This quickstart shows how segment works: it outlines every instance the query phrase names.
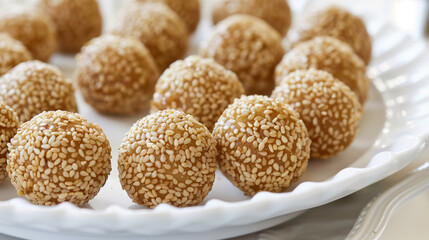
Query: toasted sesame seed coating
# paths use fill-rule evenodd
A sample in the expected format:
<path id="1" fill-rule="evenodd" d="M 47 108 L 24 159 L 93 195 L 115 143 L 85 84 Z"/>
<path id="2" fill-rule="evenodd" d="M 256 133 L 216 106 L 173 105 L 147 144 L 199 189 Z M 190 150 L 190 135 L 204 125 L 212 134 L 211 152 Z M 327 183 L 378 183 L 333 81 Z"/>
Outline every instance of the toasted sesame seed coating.
<path id="1" fill-rule="evenodd" d="M 152 208 L 162 203 L 166 203 L 178 207 L 192 206 L 201 203 L 211 189 L 215 178 L 216 164 L 216 146 L 214 138 L 204 125 L 195 120 L 192 116 L 176 110 L 165 110 L 147 116 L 136 122 L 126 135 L 119 150 L 118 168 L 120 180 L 123 188 L 134 202 Z"/>
<path id="2" fill-rule="evenodd" d="M 207 58 L 212 58 L 217 62 L 238 75 L 239 79 L 243 84 L 247 94 L 269 94 L 274 87 L 274 82 L 273 75 L 275 67 L 280 61 L 283 55 L 284 51 L 281 44 L 281 36 L 272 28 L 262 20 L 248 15 L 233 15 L 220 22 L 202 44 L 200 50 L 200 56 Z"/>
<path id="3" fill-rule="evenodd" d="M 111 150 L 110 145 L 102 129 L 96 124 L 90 123 L 79 114 L 62 111 L 52 111 L 41 113 L 20 126 L 17 133 L 8 146 L 9 150 L 7 170 L 12 183 L 18 194 L 38 205 L 54 205 L 64 202 L 69 202 L 79 206 L 85 204 L 94 197 L 105 183 L 111 170 Z"/>
<path id="4" fill-rule="evenodd" d="M 188 31 L 190 33 L 194 32 L 199 22 L 200 16 L 200 5 L 199 0 L 140 0 L 138 1 L 145 2 L 160 2 L 165 4 L 173 10 L 178 16 L 182 18 L 187 27 Z"/>
<path id="5" fill-rule="evenodd" d="M 82 46 L 91 39 L 100 35 L 102 30 L 102 18 L 97 1 L 95 0 L 38 0 L 37 5 L 38 8 L 43 11 L 52 19 L 57 31 L 57 39 L 60 51 L 74 53 L 79 51 Z"/>
<path id="6" fill-rule="evenodd" d="M 350 87 L 357 95 L 361 104 L 365 103 L 368 93 L 370 85 L 370 81 L 366 75 L 366 68 L 364 63 L 353 51 L 346 43 L 331 37 L 317 37 L 313 39 L 299 44 L 285 55 L 280 63 L 276 68 L 275 74 L 276 84 L 278 85 L 286 75 L 296 70 L 314 68 L 326 71 L 330 73 L 336 78 L 340 80 Z"/>
<path id="7" fill-rule="evenodd" d="M 155 88 L 155 92 L 152 103 L 152 112 L 167 109 L 177 109 L 193 116 L 200 122 L 206 125 L 209 130 L 213 129 L 214 125 L 227 106 L 232 103 L 234 99 L 239 97 L 244 94 L 244 89 L 236 74 L 228 70 L 211 59 L 206 59 L 196 56 L 191 56 L 183 60 L 176 61 L 164 72 L 158 81 Z"/>
<path id="8" fill-rule="evenodd" d="M 134 37 L 140 40 L 148 49 L 155 61 L 160 71 L 164 70 L 174 61 L 183 57 L 186 52 L 188 44 L 188 34 L 186 26 L 181 18 L 168 7 L 161 3 L 139 3 L 135 2 L 125 6 L 114 25 L 112 33 L 117 35 Z"/>
<path id="9" fill-rule="evenodd" d="M 231 15 L 238 14 L 245 14 L 254 16 L 262 19 L 279 32 L 283 36 L 286 34 L 291 24 L 291 12 L 288 4 L 286 0 L 218 0 L 214 1 L 213 8 L 213 21 L 215 24 Z"/>
<path id="10" fill-rule="evenodd" d="M 0 33 L 0 76 L 4 74 L 17 65 L 22 62 L 28 61 L 32 59 L 31 53 L 29 52 L 21 42 L 12 38 L 6 33 Z"/>
<path id="11" fill-rule="evenodd" d="M 272 97 L 290 105 L 300 116 L 307 128 L 310 137 L 312 141 L 310 158 L 322 159 L 326 159 L 336 155 L 341 151 L 347 148 L 352 142 L 356 134 L 363 111 L 356 95 L 349 87 L 339 80 L 334 78 L 329 72 L 313 69 L 307 70 L 298 70 L 284 77 L 280 85 L 277 86 L 273 92 Z"/>
<path id="12" fill-rule="evenodd" d="M 77 68 L 75 74 L 75 79 L 79 87 L 86 102 L 98 111 L 102 113 L 115 114 L 133 114 L 138 113 L 147 108 L 153 92 L 154 86 L 159 76 L 159 73 L 152 57 L 146 48 L 137 39 L 110 35 L 104 35 L 92 40 L 82 48 L 82 52 L 77 57 Z"/>
<path id="13" fill-rule="evenodd" d="M 6 12 L 8 11 L 0 13 L 0 32 L 8 33 L 11 37 L 20 41 L 31 53 L 34 58 L 42 61 L 47 62 L 51 56 L 55 51 L 57 47 L 55 27 L 49 18 L 43 14 L 37 11 L 19 12 Z"/>
<path id="14" fill-rule="evenodd" d="M 8 149 L 7 145 L 16 133 L 19 125 L 18 115 L 10 108 L 4 104 L 5 103 L 0 102 L 0 135 L 1 133 L 0 140 L 0 182 L 7 177 L 7 170 L 6 172 L 7 161 L 6 154 L 7 156 Z"/>
<path id="15" fill-rule="evenodd" d="M 223 173 L 230 181 L 247 195 L 253 195 L 262 191 L 279 192 L 283 191 L 303 174 L 306 169 L 310 153 L 310 147 L 311 141 L 308 135 L 306 127 L 298 114 L 287 105 L 265 96 L 254 95 L 236 99 L 224 112 L 216 124 L 212 134 L 217 142 L 218 162 Z"/>
<path id="16" fill-rule="evenodd" d="M 73 112 L 77 112 L 77 107 L 74 92 L 74 88 L 71 82 L 67 80 L 58 68 L 52 65 L 40 62 L 36 60 L 22 63 L 18 65 L 0 78 L 0 100 L 12 108 L 18 115 L 20 121 L 24 122 L 29 120 L 34 116 L 44 111 L 57 110 L 63 110 Z"/>
<path id="17" fill-rule="evenodd" d="M 366 65 L 370 62 L 372 54 L 372 43 L 371 38 L 362 19 L 339 7 L 333 6 L 308 16 L 298 25 L 298 29 L 299 41 L 306 41 L 318 36 L 331 36 L 349 44 L 359 57 L 364 61 Z"/>

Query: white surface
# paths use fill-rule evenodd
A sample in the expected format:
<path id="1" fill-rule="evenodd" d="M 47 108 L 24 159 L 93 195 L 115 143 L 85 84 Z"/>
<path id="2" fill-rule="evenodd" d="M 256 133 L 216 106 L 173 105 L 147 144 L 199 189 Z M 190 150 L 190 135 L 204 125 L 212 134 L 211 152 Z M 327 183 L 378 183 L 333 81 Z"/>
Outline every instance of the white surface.
<path id="1" fill-rule="evenodd" d="M 262 192 L 250 200 L 234 187 L 219 173 L 213 190 L 202 207 L 179 209 L 163 205 L 154 210 L 143 209 L 132 203 L 120 188 L 116 167 L 117 149 L 124 134 L 128 129 L 140 116 L 128 118 L 102 116 L 96 113 L 79 98 L 80 111 L 88 120 L 100 123 L 112 144 L 114 169 L 106 185 L 95 199 L 84 209 L 77 208 L 66 203 L 56 207 L 45 207 L 35 206 L 22 199 L 8 200 L 17 196 L 9 184 L 0 184 L 0 232 L 23 237 L 37 239 L 56 238 L 94 236 L 106 238 L 116 238 L 120 236 L 152 238 L 158 235 L 167 239 L 171 237 L 191 239 L 228 237 L 259 230 L 279 223 L 294 216 L 287 214 L 324 204 L 356 191 L 401 169 L 420 154 L 423 148 L 423 141 L 419 136 L 427 137 L 427 133 L 415 128 L 428 118 L 429 110 L 425 93 L 429 91 L 428 86 L 423 81 L 426 76 L 425 67 L 419 64 L 425 47 L 420 41 L 413 42 L 414 52 L 409 51 L 410 44 L 401 40 L 406 38 L 396 30 L 383 25 L 378 21 L 371 21 L 369 27 L 374 37 L 374 45 L 381 49 L 374 52 L 376 58 L 369 72 L 374 79 L 376 88 L 372 88 L 370 96 L 357 138 L 349 149 L 335 158 L 327 161 L 311 162 L 307 172 L 298 184 L 293 186 L 288 193 L 275 194 Z M 74 64 L 72 59 L 58 55 L 52 61 L 61 67 L 68 76 L 72 73 Z M 205 19 L 193 41 L 190 52 L 195 51 L 195 45 L 211 24 Z"/>

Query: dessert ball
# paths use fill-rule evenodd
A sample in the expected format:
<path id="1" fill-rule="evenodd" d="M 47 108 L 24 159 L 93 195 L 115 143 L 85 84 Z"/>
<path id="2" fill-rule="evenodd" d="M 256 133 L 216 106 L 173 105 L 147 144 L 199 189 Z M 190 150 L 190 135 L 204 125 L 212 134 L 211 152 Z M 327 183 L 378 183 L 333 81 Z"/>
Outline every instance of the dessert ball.
<path id="1" fill-rule="evenodd" d="M 217 120 L 230 103 L 232 103 L 234 99 L 239 97 L 245 93 L 242 85 L 235 74 L 215 62 L 211 59 L 206 59 L 195 56 L 190 56 L 184 60 L 180 60 L 172 64 L 162 75 L 158 81 L 155 88 L 155 92 L 152 103 L 152 112 L 167 109 L 176 109 L 192 115 L 200 122 L 206 125 L 210 131 Z"/>
<path id="2" fill-rule="evenodd" d="M 134 202 L 152 208 L 162 203 L 166 203 L 178 207 L 192 206 L 201 203 L 211 189 L 215 178 L 216 164 L 216 144 L 209 130 L 202 124 L 195 120 L 192 116 L 176 110 L 165 110 L 147 116 L 136 122 L 126 135 L 119 150 L 118 168 L 120 180 L 123 188 Z"/>
<path id="3" fill-rule="evenodd" d="M 298 114 L 287 105 L 265 96 L 254 95 L 236 99 L 224 112 L 216 124 L 213 132 L 217 145 L 218 155 L 217 159 L 221 170 L 227 178 L 247 195 L 253 195 L 262 191 L 279 192 L 283 191 L 303 174 L 306 169 L 310 153 L 310 142 L 306 127 Z"/>
<path id="4" fill-rule="evenodd" d="M 47 62 L 52 54 L 56 51 L 57 45 L 54 25 L 48 17 L 37 11 L 29 11 L 27 12 L 4 12 L 0 14 L 0 32 L 8 33 L 11 37 L 20 41 L 31 53 L 33 58 Z"/>
<path id="5" fill-rule="evenodd" d="M 207 58 L 212 58 L 217 62 L 238 75 L 239 79 L 243 84 L 247 94 L 253 94 L 257 93 L 264 94 L 269 94 L 274 87 L 274 82 L 273 75 L 275 67 L 280 61 L 283 55 L 284 51 L 281 44 L 281 36 L 272 28 L 262 20 L 255 17 L 244 15 L 233 15 L 219 23 L 208 37 L 204 41 L 200 49 L 200 55 Z"/>
<path id="6" fill-rule="evenodd" d="M 17 65 L 22 62 L 28 61 L 32 59 L 31 53 L 29 52 L 21 42 L 12 38 L 8 34 L 0 33 L 0 76 L 4 74 Z"/>
<path id="7" fill-rule="evenodd" d="M 153 59 L 148 51 L 139 41 L 132 38 L 128 38 L 111 35 L 104 35 L 90 41 L 82 50 L 82 51 L 77 57 L 77 68 L 75 74 L 75 79 L 79 87 L 86 102 L 98 111 L 102 113 L 115 114 L 133 114 L 138 113 L 147 108 L 153 93 L 154 86 L 159 76 L 159 73 Z"/>
<path id="8" fill-rule="evenodd" d="M 308 130 L 309 136 L 312 142 L 311 147 L 311 158 L 326 159 L 336 155 L 341 151 L 347 148 L 352 142 L 356 134 L 362 114 L 362 108 L 355 93 L 351 91 L 349 87 L 339 80 L 334 78 L 331 74 L 325 71 L 312 69 L 308 70 L 298 70 L 284 77 L 282 82 L 273 91 L 272 98 L 276 98 L 285 103 L 290 105 L 300 116 Z"/>
<path id="9" fill-rule="evenodd" d="M 352 14 L 345 10 L 338 7 L 330 7 L 324 10 L 314 13 L 303 20 L 298 26 L 299 41 L 305 41 L 318 36 L 329 36 L 334 37 L 349 44 L 361 59 L 367 64 L 369 63 L 371 59 L 372 45 L 371 38 L 368 33 L 364 23 L 362 19 Z"/>
<path id="10" fill-rule="evenodd" d="M 291 24 L 291 12 L 288 4 L 286 0 L 218 0 L 214 2 L 213 9 L 213 21 L 215 24 L 224 19 L 232 15 L 237 14 L 245 14 L 254 16 L 262 19 L 265 21 L 280 33 L 282 36 L 286 34 Z"/>
<path id="11" fill-rule="evenodd" d="M 153 57 L 160 71 L 164 70 L 174 61 L 183 57 L 186 52 L 188 44 L 188 34 L 186 26 L 181 18 L 168 7 L 161 3 L 132 3 L 127 5 L 120 14 L 117 20 L 112 32 L 117 35 L 134 37 L 138 39 L 146 46 Z"/>
<path id="12" fill-rule="evenodd" d="M 110 145 L 102 129 L 96 124 L 90 123 L 79 114 L 62 111 L 51 111 L 42 113 L 22 124 L 9 146 L 9 150 L 7 170 L 12 183 L 18 194 L 38 205 L 54 205 L 64 202 L 69 202 L 79 206 L 85 204 L 94 197 L 105 183 L 111 170 L 111 150 Z"/>
<path id="13" fill-rule="evenodd" d="M 74 88 L 71 82 L 67 80 L 57 67 L 37 61 L 28 61 L 18 65 L 0 78 L 0 101 L 2 101 L 16 112 L 21 122 L 29 121 L 34 116 L 44 111 L 57 110 L 63 110 L 71 112 L 77 112 L 77 107 L 74 94 Z"/>
<path id="14" fill-rule="evenodd" d="M 58 44 L 61 51 L 72 53 L 78 52 L 83 45 L 91 39 L 100 35 L 102 30 L 102 18 L 97 1 L 95 0 L 38 0 L 37 7 L 48 15 L 53 21 L 56 27 Z"/>
<path id="15" fill-rule="evenodd" d="M 181 17 L 187 27 L 187 28 L 190 33 L 195 31 L 196 28 L 199 22 L 200 16 L 200 5 L 199 0 L 138 0 L 141 2 L 160 2 L 165 4 L 169 7 L 180 17 Z"/>
<path id="16" fill-rule="evenodd" d="M 5 103 L 0 102 L 0 135 L 1 133 L 0 142 L 0 182 L 7 177 L 7 170 L 6 172 L 7 161 L 6 154 L 7 156 L 8 149 L 7 145 L 16 133 L 19 126 L 19 122 L 17 114 L 10 108 L 4 104 Z"/>
<path id="17" fill-rule="evenodd" d="M 277 85 L 279 84 L 285 76 L 296 70 L 300 70 L 314 68 L 326 71 L 330 73 L 336 78 L 340 80 L 350 87 L 357 95 L 361 104 L 366 101 L 370 85 L 370 81 L 366 75 L 366 68 L 364 63 L 353 51 L 346 43 L 331 37 L 317 37 L 313 39 L 299 44 L 284 56 L 280 64 L 276 67 L 275 76 Z"/>

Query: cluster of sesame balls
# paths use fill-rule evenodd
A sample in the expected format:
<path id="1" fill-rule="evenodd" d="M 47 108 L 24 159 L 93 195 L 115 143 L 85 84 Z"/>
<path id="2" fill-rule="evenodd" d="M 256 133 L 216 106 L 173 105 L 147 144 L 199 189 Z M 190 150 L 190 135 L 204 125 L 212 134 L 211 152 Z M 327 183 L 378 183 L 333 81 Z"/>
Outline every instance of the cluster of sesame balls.
<path id="1" fill-rule="evenodd" d="M 326 159 L 335 156 L 351 144 L 357 132 L 370 84 L 365 72 L 371 57 L 371 40 L 361 19 L 340 8 L 333 7 L 305 16 L 294 28 L 298 36 L 287 53 L 281 42 L 291 26 L 291 12 L 286 0 L 216 0 L 213 9 L 213 28 L 200 45 L 199 56 L 185 57 L 190 36 L 196 29 L 200 16 L 199 0 L 134 0 L 123 6 L 108 34 L 101 35 L 102 17 L 96 0 L 38 0 L 33 11 L 0 14 L 0 181 L 9 176 L 19 195 L 36 204 L 53 205 L 67 201 L 80 206 L 91 200 L 105 183 L 111 169 L 111 146 L 102 129 L 77 113 L 74 85 L 78 87 L 85 101 L 101 114 L 125 115 L 138 114 L 150 107 L 152 113 L 137 121 L 126 134 L 119 149 L 118 168 L 121 185 L 134 202 L 151 208 L 163 203 L 181 207 L 199 205 L 213 187 L 217 166 L 230 181 L 247 195 L 252 196 L 261 191 L 282 192 L 303 175 L 310 159 Z M 45 63 L 57 49 L 67 53 L 76 53 L 77 67 L 72 81 L 66 79 L 57 67 Z"/>

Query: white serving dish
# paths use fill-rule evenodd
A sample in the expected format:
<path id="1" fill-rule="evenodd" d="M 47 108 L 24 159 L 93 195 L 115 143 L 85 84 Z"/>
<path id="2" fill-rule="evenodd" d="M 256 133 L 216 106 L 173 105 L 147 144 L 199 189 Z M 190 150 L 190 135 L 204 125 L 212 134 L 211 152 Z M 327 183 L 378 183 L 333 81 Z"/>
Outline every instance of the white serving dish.
<path id="1" fill-rule="evenodd" d="M 264 229 L 293 218 L 305 210 L 328 203 L 352 193 L 399 171 L 422 153 L 429 131 L 424 128 L 429 122 L 429 85 L 426 81 L 429 75 L 429 70 L 425 65 L 429 57 L 424 41 L 412 39 L 389 25 L 373 19 L 367 23 L 374 40 L 374 59 L 367 73 L 374 80 L 369 99 L 365 106 L 365 113 L 357 136 L 351 147 L 333 159 L 322 161 L 311 161 L 307 170 L 302 179 L 283 193 L 274 193 L 262 192 L 251 198 L 245 196 L 218 172 L 213 190 L 200 206 L 185 208 L 177 208 L 166 205 L 161 205 L 151 211 L 132 203 L 120 186 L 116 167 L 118 148 L 125 133 L 134 122 L 146 114 L 132 117 L 111 117 L 98 114 L 78 96 L 79 112 L 90 121 L 99 123 L 106 133 L 111 143 L 113 151 L 113 170 L 105 186 L 95 198 L 82 208 L 65 203 L 52 207 L 36 206 L 17 196 L 12 186 L 7 181 L 0 184 L 0 233 L 30 239 L 83 239 L 88 238 L 119 239 L 216 239 L 236 236 Z M 191 44 L 190 52 L 195 53 L 197 43 L 210 28 L 207 13 L 209 2 L 206 0 L 203 21 Z M 51 61 L 63 69 L 66 75 L 70 76 L 74 67 L 74 60 L 70 57 L 58 55 Z M 118 2 L 112 1 L 103 2 L 103 8 L 112 13 L 116 6 L 106 4 Z"/>

